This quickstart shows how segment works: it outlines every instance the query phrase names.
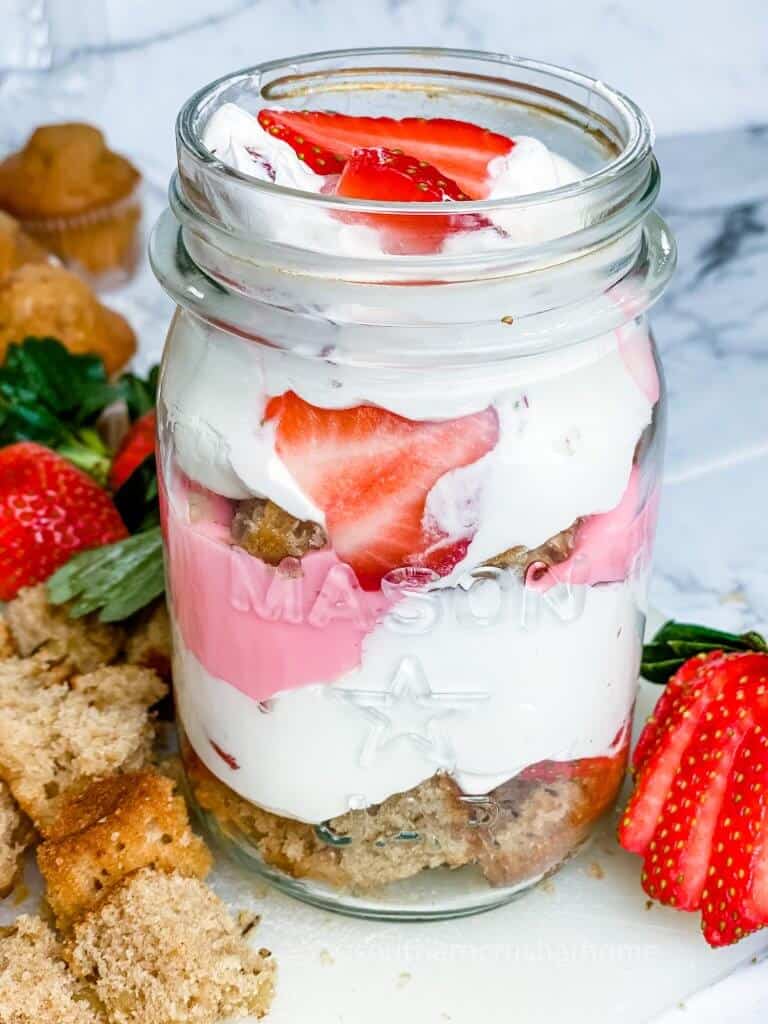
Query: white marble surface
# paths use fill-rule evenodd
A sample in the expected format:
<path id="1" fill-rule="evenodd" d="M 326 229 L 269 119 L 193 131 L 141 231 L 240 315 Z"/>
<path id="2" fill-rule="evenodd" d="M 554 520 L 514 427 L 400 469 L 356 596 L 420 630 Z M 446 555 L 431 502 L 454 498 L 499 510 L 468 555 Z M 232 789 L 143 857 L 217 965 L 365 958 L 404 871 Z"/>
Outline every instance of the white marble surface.
<path id="1" fill-rule="evenodd" d="M 109 0 L 110 40 L 96 41 L 93 54 L 68 56 L 52 80 L 62 87 L 45 101 L 32 101 L 14 81 L 0 77 L 0 152 L 27 134 L 35 119 L 78 115 L 106 126 L 111 140 L 135 159 L 146 176 L 148 221 L 160 213 L 173 160 L 173 120 L 178 106 L 195 87 L 224 71 L 271 56 L 343 44 L 423 42 L 503 48 L 577 66 L 620 85 L 648 107 L 662 133 L 658 148 L 664 179 L 661 208 L 679 239 L 681 268 L 653 320 L 666 369 L 671 405 L 669 446 L 653 590 L 655 603 L 667 614 L 734 628 L 768 627 L 768 400 L 768 109 L 768 65 L 765 60 L 767 6 L 763 0 L 745 0 L 729 5 L 697 3 L 556 2 L 505 6 L 489 0 L 395 0 L 350 4 L 295 0 L 158 2 Z M 146 267 L 131 287 L 108 298 L 129 317 L 141 336 L 144 363 L 160 353 L 170 307 Z M 713 1012 L 702 1002 L 688 1004 L 685 1020 L 730 1022 L 733 1016 L 716 994 Z M 746 1014 L 757 998 L 739 1012 L 742 1023 L 763 1018 Z"/>
<path id="2" fill-rule="evenodd" d="M 60 76 L 62 87 L 49 102 L 56 109 L 97 111 L 110 119 L 115 142 L 166 167 L 172 158 L 172 139 L 168 130 L 181 103 L 194 89 L 228 71 L 279 56 L 334 48 L 379 45 L 434 45 L 496 50 L 572 66 L 621 88 L 645 107 L 661 135 L 741 126 L 766 120 L 768 7 L 763 0 L 737 0 L 729 5 L 708 0 L 544 0 L 534 3 L 507 3 L 491 0 L 153 0 L 0 0 L 3 30 L 0 34 L 0 69 L 6 52 L 19 53 L 8 19 L 47 10 L 53 21 L 50 58 L 71 72 Z M 100 83 L 81 101 L 68 94 L 78 83 L 84 54 L 94 54 Z M 16 109 L 15 97 L 4 94 L 10 110 Z M 3 112 L 4 93 L 0 75 L 0 116 Z"/>

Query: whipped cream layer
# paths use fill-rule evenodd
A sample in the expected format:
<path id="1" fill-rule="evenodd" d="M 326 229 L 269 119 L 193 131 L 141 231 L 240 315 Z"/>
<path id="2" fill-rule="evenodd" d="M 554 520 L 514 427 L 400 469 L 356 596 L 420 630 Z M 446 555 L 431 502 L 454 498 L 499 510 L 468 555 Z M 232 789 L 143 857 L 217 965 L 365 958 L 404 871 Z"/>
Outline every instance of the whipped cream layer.
<path id="1" fill-rule="evenodd" d="M 418 609 L 398 605 L 396 616 L 364 637 L 360 665 L 330 684 L 310 685 L 275 696 L 265 707 L 207 671 L 175 630 L 175 678 L 181 719 L 192 746 L 211 771 L 240 795 L 276 813 L 315 823 L 408 790 L 441 769 L 451 771 L 465 794 L 484 794 L 535 762 L 614 754 L 634 701 L 642 629 L 635 582 L 573 588 L 562 606 L 555 593 L 523 606 L 522 588 L 486 605 L 455 591 L 439 591 Z"/>
<path id="2" fill-rule="evenodd" d="M 317 174 L 302 161 L 288 143 L 264 130 L 255 116 L 233 103 L 226 103 L 216 110 L 207 122 L 203 135 L 204 145 L 223 163 L 252 178 L 314 195 L 333 191 L 335 177 Z M 363 257 L 373 257 L 383 254 L 379 232 L 369 225 L 344 223 L 325 210 L 283 203 L 279 208 L 262 197 L 254 195 L 238 205 L 239 220 L 245 226 L 292 242 L 297 241 L 309 249 Z M 585 173 L 534 137 L 516 135 L 510 153 L 491 159 L 488 169 L 488 200 L 499 200 L 545 192 L 582 179 Z M 490 211 L 488 227 L 449 233 L 441 245 L 444 251 L 457 255 L 498 245 L 499 233 L 513 232 L 515 244 L 535 239 L 543 227 L 551 234 L 552 218 L 559 216 L 545 206 L 538 206 L 529 212 Z M 564 235 L 582 224 L 576 210 L 576 223 L 559 225 Z M 214 206 L 230 203 L 212 191 L 208 197 Z"/>
<path id="3" fill-rule="evenodd" d="M 178 320 L 166 358 L 162 402 L 172 431 L 176 459 L 183 472 L 207 488 L 229 498 L 268 497 L 294 516 L 326 525 L 324 515 L 302 491 L 274 450 L 274 427 L 262 421 L 267 399 L 290 390 L 320 408 L 344 408 L 362 404 L 377 405 L 416 421 L 458 416 L 494 406 L 500 419 L 500 438 L 494 449 L 480 461 L 442 476 L 428 496 L 426 512 L 449 536 L 474 536 L 466 556 L 446 582 L 452 583 L 466 570 L 518 544 L 533 548 L 572 525 L 577 518 L 609 511 L 618 505 L 628 486 L 635 448 L 652 415 L 651 396 L 659 390 L 649 339 L 644 327 L 619 339 L 615 333 L 558 352 L 479 369 L 383 372 L 340 365 L 324 359 L 306 359 L 240 339 L 186 317 Z"/>

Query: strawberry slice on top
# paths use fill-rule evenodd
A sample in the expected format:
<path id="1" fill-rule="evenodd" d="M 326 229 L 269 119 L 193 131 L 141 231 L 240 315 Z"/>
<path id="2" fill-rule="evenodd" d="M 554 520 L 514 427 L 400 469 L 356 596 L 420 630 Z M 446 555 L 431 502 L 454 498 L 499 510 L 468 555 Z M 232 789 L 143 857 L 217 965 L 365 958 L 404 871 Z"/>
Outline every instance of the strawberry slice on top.
<path id="1" fill-rule="evenodd" d="M 276 423 L 276 451 L 302 489 L 325 513 L 327 533 L 339 558 L 351 565 L 364 589 L 376 590 L 386 572 L 406 565 L 426 565 L 436 537 L 423 523 L 426 500 L 431 487 L 448 471 L 474 463 L 496 446 L 499 431 L 497 416 L 493 408 L 449 421 L 411 421 L 381 408 L 365 405 L 341 410 L 317 408 L 290 391 L 269 401 L 265 416 Z M 453 538 L 456 558 L 442 558 L 438 572 L 447 573 L 465 548 L 460 538 Z"/>
<path id="2" fill-rule="evenodd" d="M 345 165 L 336 188 L 336 194 L 350 198 L 412 203 L 461 201 L 468 198 L 452 180 L 444 176 L 437 169 L 402 152 L 381 148 L 356 150 Z M 454 229 L 463 226 L 465 218 L 432 214 L 427 215 L 339 213 L 342 219 L 356 223 L 365 223 L 378 228 L 383 250 L 389 253 L 429 253 L 439 249 L 445 236 Z"/>
<path id="3" fill-rule="evenodd" d="M 339 154 L 333 152 L 321 145 L 309 141 L 300 129 L 295 129 L 279 120 L 275 116 L 278 112 L 264 109 L 258 113 L 258 120 L 262 128 L 270 134 L 288 144 L 296 153 L 299 159 L 306 163 L 311 170 L 320 175 L 331 175 L 340 173 L 346 159 Z"/>
<path id="4" fill-rule="evenodd" d="M 497 157 L 508 155 L 515 143 L 510 138 L 468 122 L 453 119 L 410 117 L 403 118 L 356 116 L 324 111 L 301 111 L 264 109 L 258 117 L 269 120 L 270 128 L 277 126 L 295 133 L 307 143 L 328 151 L 346 160 L 358 149 L 380 148 L 404 151 L 416 160 L 426 162 L 454 181 L 463 193 L 472 198 L 486 198 L 490 185 L 489 163 Z"/>

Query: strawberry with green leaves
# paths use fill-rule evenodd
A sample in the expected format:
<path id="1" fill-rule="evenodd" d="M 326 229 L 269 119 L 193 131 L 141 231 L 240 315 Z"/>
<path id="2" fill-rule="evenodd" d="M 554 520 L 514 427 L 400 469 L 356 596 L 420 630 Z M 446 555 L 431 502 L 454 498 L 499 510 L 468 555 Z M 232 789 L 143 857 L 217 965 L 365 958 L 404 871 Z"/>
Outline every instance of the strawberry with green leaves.
<path id="1" fill-rule="evenodd" d="M 768 648 L 759 633 L 737 635 L 669 622 L 645 650 L 644 673 L 657 681 L 676 668 L 640 738 L 634 754 L 635 788 L 619 825 L 620 845 L 644 858 L 642 885 L 651 897 L 681 910 L 701 911 L 705 939 L 714 946 L 733 942 L 768 923 L 768 835 L 764 838 L 764 825 L 768 825 L 768 741 Z"/>
<path id="2" fill-rule="evenodd" d="M 144 378 L 128 373 L 115 380 L 108 379 L 103 363 L 97 356 L 72 354 L 57 340 L 29 338 L 10 345 L 0 369 L 0 600 L 12 599 L 20 588 L 47 579 L 49 595 L 54 602 L 70 602 L 69 614 L 78 615 L 97 610 L 104 620 L 121 620 L 155 599 L 164 589 L 154 453 L 155 403 L 158 373 L 156 367 Z M 120 405 L 132 426 L 116 455 L 108 444 L 105 411 Z"/>

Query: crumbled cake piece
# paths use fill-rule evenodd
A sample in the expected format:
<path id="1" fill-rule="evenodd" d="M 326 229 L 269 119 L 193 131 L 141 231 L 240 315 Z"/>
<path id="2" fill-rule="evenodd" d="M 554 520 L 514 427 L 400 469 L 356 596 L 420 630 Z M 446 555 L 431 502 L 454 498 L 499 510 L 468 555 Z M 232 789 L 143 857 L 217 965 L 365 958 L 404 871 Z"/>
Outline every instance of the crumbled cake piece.
<path id="1" fill-rule="evenodd" d="M 87 985 L 75 978 L 63 960 L 61 948 L 52 930 L 40 918 L 23 915 L 7 928 L 0 930 L 0 1021 L 4 1024 L 101 1024 L 104 1020 Z"/>
<path id="2" fill-rule="evenodd" d="M 321 526 L 311 521 L 302 521 L 290 515 L 272 501 L 258 498 L 239 501 L 231 526 L 231 533 L 233 541 L 254 556 L 271 565 L 277 565 L 286 557 L 301 558 L 310 551 L 326 547 L 327 538 Z"/>
<path id="3" fill-rule="evenodd" d="M 165 601 L 161 600 L 146 613 L 140 616 L 130 630 L 125 648 L 125 658 L 128 663 L 153 668 L 163 679 L 170 679 L 171 671 L 171 637 L 170 622 Z"/>
<path id="4" fill-rule="evenodd" d="M 13 657 L 19 654 L 19 651 L 14 640 L 10 627 L 4 619 L 0 617 L 0 660 L 2 660 Z"/>
<path id="5" fill-rule="evenodd" d="M 31 825 L 18 807 L 5 783 L 0 780 L 0 898 L 4 898 L 11 892 L 20 873 L 22 864 L 21 858 L 26 848 L 31 844 L 33 837 Z"/>
<path id="6" fill-rule="evenodd" d="M 410 791 L 390 797 L 381 804 L 340 816 L 318 827 L 275 815 L 246 801 L 216 779 L 191 751 L 185 750 L 184 755 L 193 794 L 202 808 L 212 813 L 224 831 L 240 831 L 257 847 L 265 862 L 295 877 L 309 877 L 332 885 L 364 890 L 406 878 L 426 868 L 462 866 L 472 860 L 472 835 L 467 829 L 469 807 L 458 799 L 459 789 L 446 774 L 435 775 Z"/>
<path id="7" fill-rule="evenodd" d="M 531 566 L 538 564 L 549 567 L 562 563 L 570 557 L 574 550 L 577 533 L 581 520 L 577 519 L 570 527 L 545 541 L 544 543 L 533 549 L 518 546 L 511 548 L 491 559 L 484 564 L 495 567 L 516 569 L 524 575 Z"/>
<path id="8" fill-rule="evenodd" d="M 309 877 L 334 886 L 362 892 L 415 875 L 426 868 L 477 865 L 491 885 L 520 885 L 546 874 L 579 849 L 594 824 L 613 801 L 623 778 L 624 762 L 621 758 L 585 777 L 546 781 L 515 778 L 492 791 L 487 798 L 464 799 L 456 783 L 447 774 L 438 774 L 406 792 L 390 797 L 381 804 L 348 813 L 317 826 L 282 817 L 249 803 L 224 785 L 207 769 L 185 742 L 182 749 L 189 783 L 198 805 L 211 813 L 224 833 L 247 840 L 267 863 L 294 877 Z"/>
<path id="9" fill-rule="evenodd" d="M 62 930 L 102 899 L 107 891 L 139 868 L 151 866 L 164 871 L 178 870 L 181 874 L 204 878 L 211 866 L 211 856 L 202 840 L 191 831 L 184 798 L 175 794 L 171 780 L 151 770 L 119 775 L 92 782 L 66 800 L 48 829 L 48 839 L 37 850 L 38 863 L 46 884 L 46 896 Z"/>
<path id="10" fill-rule="evenodd" d="M 267 1012 L 273 995 L 274 967 L 269 951 L 251 949 L 218 897 L 199 880 L 144 868 L 111 891 L 102 903 L 75 925 L 65 954 L 76 977 L 91 980 L 112 1024 L 213 1024 L 222 1018 L 249 1015 L 261 1017 Z"/>
<path id="11" fill-rule="evenodd" d="M 167 689 L 153 670 L 125 665 L 105 667 L 84 675 L 69 676 L 68 666 L 39 655 L 24 659 L 8 659 L 0 663 L 0 777 L 6 781 L 17 802 L 44 835 L 57 814 L 66 790 L 72 785 L 115 772 L 137 770 L 148 760 L 154 730 L 148 708 L 163 696 Z"/>
<path id="12" fill-rule="evenodd" d="M 554 779 L 544 782 L 517 777 L 504 783 L 492 792 L 500 813 L 493 830 L 477 830 L 477 860 L 491 884 L 516 884 L 552 871 L 567 858 L 575 854 L 591 833 L 594 823 L 611 805 L 621 785 L 625 773 L 626 757 L 614 757 L 605 765 L 598 765 L 580 777 Z"/>
<path id="13" fill-rule="evenodd" d="M 27 656 L 44 645 L 51 658 L 68 658 L 77 671 L 87 672 L 117 659 L 125 639 L 124 629 L 100 622 L 95 614 L 71 619 L 66 605 L 58 606 L 49 603 L 45 583 L 21 589 L 15 599 L 8 604 L 4 613 L 20 655 Z"/>

